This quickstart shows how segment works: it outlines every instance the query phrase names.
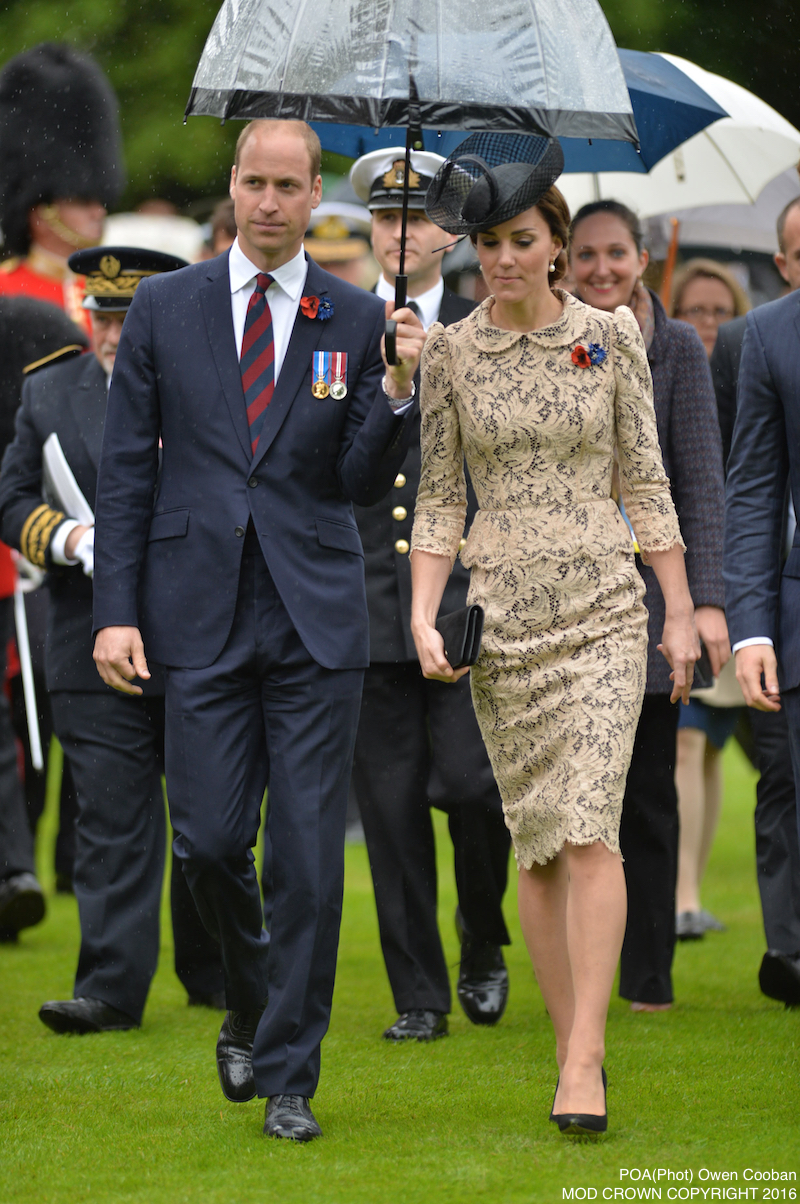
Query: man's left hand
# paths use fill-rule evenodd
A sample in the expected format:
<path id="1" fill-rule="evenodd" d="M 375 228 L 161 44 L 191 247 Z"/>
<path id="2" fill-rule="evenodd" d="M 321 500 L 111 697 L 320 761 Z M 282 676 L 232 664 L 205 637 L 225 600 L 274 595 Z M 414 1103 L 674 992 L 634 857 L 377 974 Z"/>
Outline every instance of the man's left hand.
<path id="1" fill-rule="evenodd" d="M 386 317 L 397 322 L 396 341 L 397 365 L 389 365 L 386 359 L 385 338 L 381 342 L 381 351 L 386 369 L 386 391 L 391 397 L 401 400 L 409 398 L 412 392 L 412 382 L 418 367 L 426 336 L 425 331 L 418 317 L 408 308 L 395 310 L 393 301 L 389 299 L 386 303 Z"/>

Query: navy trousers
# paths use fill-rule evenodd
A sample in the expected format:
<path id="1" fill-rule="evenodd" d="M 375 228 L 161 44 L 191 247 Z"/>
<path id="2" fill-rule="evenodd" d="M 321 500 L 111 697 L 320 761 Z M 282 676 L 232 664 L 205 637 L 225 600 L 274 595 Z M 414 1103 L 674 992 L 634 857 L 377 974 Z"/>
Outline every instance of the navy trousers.
<path id="1" fill-rule="evenodd" d="M 176 837 L 174 847 L 206 927 L 221 943 L 228 1009 L 256 1010 L 269 1000 L 254 1039 L 253 1068 L 259 1096 L 287 1093 L 313 1097 L 319 1077 L 321 1042 L 328 1027 L 335 972 L 343 890 L 344 838 L 348 790 L 363 681 L 363 670 L 326 670 L 310 658 L 283 605 L 259 549 L 248 540 L 242 562 L 235 618 L 225 647 L 210 668 L 166 670 L 166 788 Z M 262 927 L 262 908 L 253 856 L 265 788 L 269 796 L 268 827 L 272 850 L 273 898 L 270 940 Z"/>
<path id="2" fill-rule="evenodd" d="M 54 727 L 70 764 L 78 798 L 74 887 L 80 916 L 81 944 L 73 994 L 102 1000 L 140 1022 L 159 953 L 159 916 L 166 846 L 166 821 L 161 778 L 164 737 L 163 701 L 160 697 L 132 698 L 117 692 L 58 692 L 51 694 Z M 203 927 L 177 864 L 173 862 L 172 913 L 176 972 L 190 995 L 212 994 L 223 988 L 219 952 Z"/>

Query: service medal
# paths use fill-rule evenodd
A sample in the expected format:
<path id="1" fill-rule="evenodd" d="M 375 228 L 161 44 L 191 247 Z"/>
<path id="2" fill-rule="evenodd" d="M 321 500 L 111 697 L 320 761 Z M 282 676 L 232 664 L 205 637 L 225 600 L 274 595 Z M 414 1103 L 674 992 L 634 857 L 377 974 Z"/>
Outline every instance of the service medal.
<path id="1" fill-rule="evenodd" d="M 331 370 L 331 353 L 318 351 L 314 352 L 312 361 L 314 378 L 311 390 L 314 397 L 321 400 L 326 399 L 331 391 L 329 383 Z"/>
<path id="2" fill-rule="evenodd" d="M 330 389 L 331 396 L 336 400 L 342 400 L 348 393 L 346 381 L 347 373 L 347 354 L 340 352 L 333 352 L 331 355 L 331 367 L 332 383 Z"/>

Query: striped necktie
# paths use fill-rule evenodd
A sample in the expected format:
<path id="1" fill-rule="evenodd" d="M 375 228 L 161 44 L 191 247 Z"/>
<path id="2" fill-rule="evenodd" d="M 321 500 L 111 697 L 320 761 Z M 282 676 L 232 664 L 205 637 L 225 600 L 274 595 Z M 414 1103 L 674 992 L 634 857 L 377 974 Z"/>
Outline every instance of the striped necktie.
<path id="1" fill-rule="evenodd" d="M 258 273 L 255 289 L 249 300 L 241 352 L 240 366 L 250 432 L 251 450 L 255 453 L 265 416 L 266 408 L 271 400 L 274 388 L 274 345 L 272 317 L 265 293 L 273 280 L 269 274 Z"/>

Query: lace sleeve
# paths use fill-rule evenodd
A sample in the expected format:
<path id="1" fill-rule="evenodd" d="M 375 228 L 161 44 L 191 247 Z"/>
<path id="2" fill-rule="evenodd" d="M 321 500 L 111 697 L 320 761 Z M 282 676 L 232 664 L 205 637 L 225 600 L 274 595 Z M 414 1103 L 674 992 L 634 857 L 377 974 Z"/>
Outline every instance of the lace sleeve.
<path id="1" fill-rule="evenodd" d="M 676 545 L 685 550 L 667 476 L 664 471 L 653 404 L 652 381 L 644 343 L 634 316 L 627 307 L 619 307 L 614 314 L 614 361 L 616 385 L 615 411 L 618 455 L 622 499 L 644 559 L 648 552 L 668 550 Z"/>
<path id="2" fill-rule="evenodd" d="M 465 526 L 467 503 L 459 418 L 453 394 L 451 366 L 447 338 L 442 324 L 436 322 L 430 329 L 423 351 L 421 369 L 421 474 L 410 550 L 422 550 L 448 557 L 452 568 Z"/>

